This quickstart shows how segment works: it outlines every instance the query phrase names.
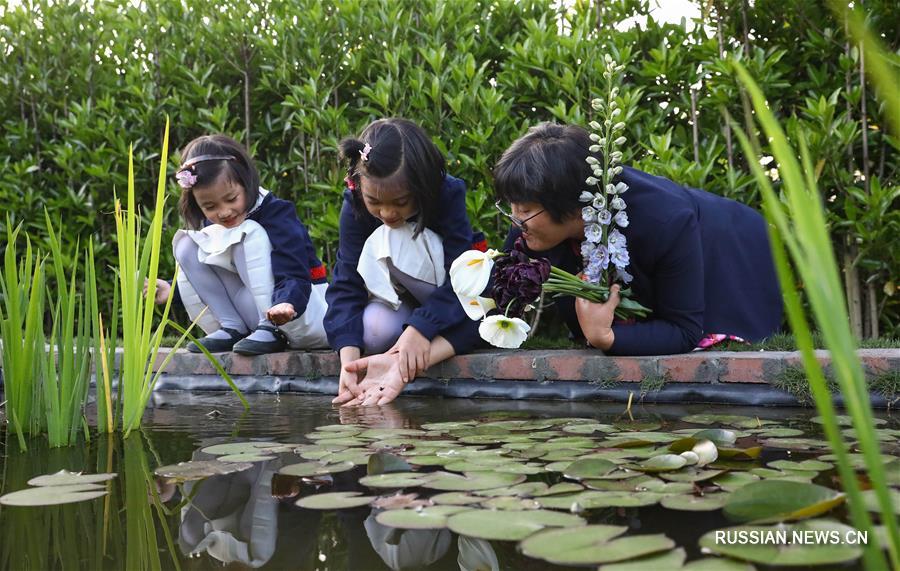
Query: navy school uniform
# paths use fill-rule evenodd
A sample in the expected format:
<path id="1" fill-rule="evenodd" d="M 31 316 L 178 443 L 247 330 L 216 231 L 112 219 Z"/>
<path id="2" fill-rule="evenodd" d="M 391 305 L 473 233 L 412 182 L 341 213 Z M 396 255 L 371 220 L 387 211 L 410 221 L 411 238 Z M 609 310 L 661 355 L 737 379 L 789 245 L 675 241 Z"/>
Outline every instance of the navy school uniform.
<path id="1" fill-rule="evenodd" d="M 618 355 L 657 355 L 683 353 L 693 350 L 703 335 L 711 333 L 736 335 L 750 341 L 757 341 L 778 332 L 782 321 L 782 301 L 764 219 L 761 214 L 745 205 L 701 190 L 684 187 L 669 180 L 626 167 L 618 179 L 630 186 L 622 196 L 626 203 L 630 226 L 620 230 L 627 238 L 630 263 L 626 270 L 633 275 L 632 297 L 654 311 L 648 318 L 632 323 L 614 323 L 615 340 L 608 353 Z M 579 241 L 569 240 L 545 252 L 527 252 L 531 255 L 547 257 L 552 265 L 576 274 L 583 269 Z M 584 337 L 575 312 L 573 296 L 555 298 L 555 303 L 575 338 Z M 521 232 L 512 227 L 504 249 L 510 249 Z"/>
<path id="2" fill-rule="evenodd" d="M 265 229 L 272 247 L 271 260 L 274 282 L 272 306 L 282 303 L 291 303 L 298 316 L 305 312 L 308 304 L 312 285 L 326 283 L 326 268 L 317 256 L 315 249 L 306 228 L 298 218 L 294 204 L 269 193 L 262 201 L 259 207 L 252 211 L 246 218 L 256 221 Z M 211 224 L 207 219 L 203 226 Z"/>
<path id="3" fill-rule="evenodd" d="M 360 254 L 367 239 L 382 222 L 363 209 L 354 209 L 352 192 L 345 188 L 340 218 L 340 232 L 339 247 L 330 285 L 326 294 L 328 308 L 324 321 L 329 343 L 336 352 L 347 346 L 363 348 L 363 312 L 369 300 L 369 293 L 357 269 Z M 424 304 L 415 309 L 404 325 L 411 325 L 429 340 L 439 335 L 447 339 L 457 354 L 466 353 L 481 343 L 477 332 L 478 322 L 469 320 L 452 288 L 448 278 L 443 286 L 437 288 Z M 465 251 L 473 248 L 473 233 L 466 211 L 465 182 L 447 174 L 441 189 L 438 210 L 442 214 L 432 228 L 443 240 L 445 268 L 448 272 L 453 261 Z"/>

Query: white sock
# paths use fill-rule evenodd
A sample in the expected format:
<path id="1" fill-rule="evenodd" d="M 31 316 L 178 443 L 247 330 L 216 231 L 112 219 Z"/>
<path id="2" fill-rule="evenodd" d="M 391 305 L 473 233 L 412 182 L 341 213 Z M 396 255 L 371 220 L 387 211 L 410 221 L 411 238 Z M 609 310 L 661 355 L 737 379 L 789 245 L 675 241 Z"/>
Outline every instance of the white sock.
<path id="1" fill-rule="evenodd" d="M 246 338 L 254 341 L 263 342 L 271 342 L 276 340 L 275 335 L 271 332 L 267 330 L 261 329 L 257 329 Z"/>
<path id="2" fill-rule="evenodd" d="M 231 338 L 231 334 L 223 329 L 219 329 L 214 332 L 206 336 L 206 338 L 210 339 L 223 340 L 227 340 Z"/>

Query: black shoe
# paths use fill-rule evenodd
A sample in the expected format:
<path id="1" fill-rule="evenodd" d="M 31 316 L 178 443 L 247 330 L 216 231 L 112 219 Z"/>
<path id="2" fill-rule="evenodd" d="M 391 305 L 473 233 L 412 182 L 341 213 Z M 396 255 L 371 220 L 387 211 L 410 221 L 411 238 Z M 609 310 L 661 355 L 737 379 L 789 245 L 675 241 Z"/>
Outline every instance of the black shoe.
<path id="1" fill-rule="evenodd" d="M 236 353 L 244 355 L 259 355 L 279 352 L 284 351 L 287 346 L 287 340 L 283 333 L 275 326 L 267 325 L 261 325 L 256 329 L 272 332 L 276 338 L 272 341 L 258 341 L 247 338 L 242 339 L 234 345 L 232 350 Z"/>
<path id="2" fill-rule="evenodd" d="M 207 336 L 197 340 L 197 343 L 202 344 L 210 353 L 215 353 L 231 351 L 237 342 L 246 337 L 250 333 L 242 333 L 236 330 L 228 328 L 221 329 L 230 335 L 229 339 L 210 338 Z M 189 352 L 196 353 L 200 353 L 203 351 L 195 343 L 191 343 L 187 348 Z"/>

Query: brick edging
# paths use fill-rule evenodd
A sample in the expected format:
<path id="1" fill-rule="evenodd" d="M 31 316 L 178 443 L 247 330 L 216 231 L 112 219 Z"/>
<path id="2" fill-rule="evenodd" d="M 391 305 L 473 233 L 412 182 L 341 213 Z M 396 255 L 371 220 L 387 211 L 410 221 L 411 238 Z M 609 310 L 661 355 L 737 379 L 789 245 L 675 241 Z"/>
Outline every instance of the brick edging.
<path id="1" fill-rule="evenodd" d="M 425 376 L 437 379 L 468 378 L 482 380 L 497 379 L 545 382 L 558 380 L 602 383 L 613 382 L 640 382 L 646 378 L 662 377 L 666 382 L 717 383 L 768 383 L 789 367 L 802 367 L 799 352 L 700 352 L 681 355 L 637 357 L 621 357 L 605 356 L 594 350 L 525 350 L 519 351 L 485 351 L 452 358 L 429 369 Z M 339 371 L 339 358 L 331 351 L 298 352 L 290 351 L 257 357 L 248 357 L 230 353 L 216 355 L 221 364 L 232 375 L 269 375 L 304 378 L 335 377 Z M 858 351 L 868 377 L 890 371 L 900 371 L 900 349 L 862 349 Z M 166 373 L 173 375 L 216 375 L 215 369 L 203 355 L 179 350 L 166 368 Z M 827 351 L 817 351 L 817 357 L 828 372 L 831 360 Z M 169 349 L 161 349 L 157 362 L 157 367 L 168 353 Z"/>

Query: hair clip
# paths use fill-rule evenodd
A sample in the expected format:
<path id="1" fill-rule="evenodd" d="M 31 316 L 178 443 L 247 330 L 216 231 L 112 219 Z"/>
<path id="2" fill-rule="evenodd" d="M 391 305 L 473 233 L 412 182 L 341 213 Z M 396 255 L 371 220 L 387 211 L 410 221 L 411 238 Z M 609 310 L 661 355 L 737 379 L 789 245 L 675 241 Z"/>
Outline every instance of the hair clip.
<path id="1" fill-rule="evenodd" d="M 191 167 L 196 164 L 202 162 L 216 160 L 236 160 L 236 157 L 232 155 L 222 155 L 206 154 L 193 157 L 189 159 L 182 164 L 181 169 Z"/>
<path id="2" fill-rule="evenodd" d="M 371 145 L 369 143 L 365 143 L 364 147 L 360 152 L 360 158 L 363 162 L 367 162 L 369 157 L 369 154 L 372 149 Z"/>
<path id="3" fill-rule="evenodd" d="M 198 177 L 186 168 L 176 173 L 175 177 L 179 185 L 184 189 L 190 189 L 197 183 Z"/>

